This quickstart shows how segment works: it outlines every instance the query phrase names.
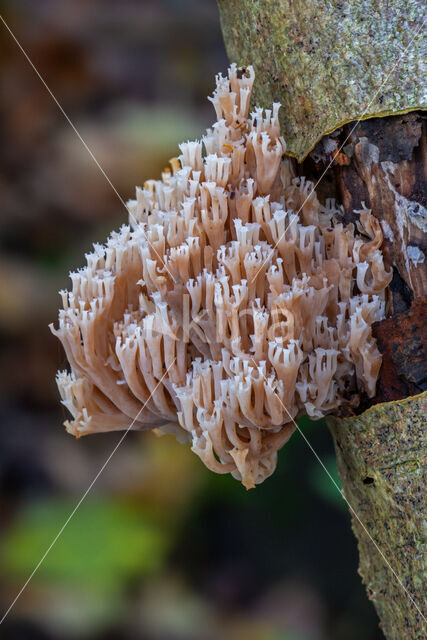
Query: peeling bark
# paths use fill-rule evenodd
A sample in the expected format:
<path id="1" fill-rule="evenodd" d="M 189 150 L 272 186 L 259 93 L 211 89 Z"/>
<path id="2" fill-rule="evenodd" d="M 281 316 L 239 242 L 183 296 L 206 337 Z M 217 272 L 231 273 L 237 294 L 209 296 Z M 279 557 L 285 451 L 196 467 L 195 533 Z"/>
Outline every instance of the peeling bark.
<path id="1" fill-rule="evenodd" d="M 357 223 L 357 211 L 365 204 L 380 221 L 384 234 L 383 250 L 387 266 L 393 267 L 394 275 L 390 290 L 388 319 L 374 326 L 374 333 L 383 356 L 376 397 L 368 401 L 365 397 L 358 410 L 363 412 L 368 406 L 417 394 L 427 389 L 426 341 L 427 331 L 427 261 L 425 257 L 427 246 L 427 122 L 420 112 L 407 115 L 373 119 L 369 121 L 349 124 L 323 139 L 298 169 L 299 173 L 309 175 L 313 181 L 322 180 L 324 195 L 333 188 L 336 199 L 344 205 L 344 221 Z"/>
<path id="2" fill-rule="evenodd" d="M 427 264 L 425 260 L 427 220 L 427 123 L 421 112 L 385 118 L 375 118 L 366 122 L 350 123 L 327 138 L 332 152 L 322 154 L 325 142 L 311 154 L 312 158 L 323 158 L 316 166 L 318 173 L 332 161 L 334 178 L 338 187 L 338 198 L 344 205 L 347 222 L 354 218 L 353 210 L 360 209 L 363 201 L 372 209 L 374 214 L 381 222 L 385 239 L 384 248 L 389 264 L 393 264 L 415 297 L 427 295 Z"/>

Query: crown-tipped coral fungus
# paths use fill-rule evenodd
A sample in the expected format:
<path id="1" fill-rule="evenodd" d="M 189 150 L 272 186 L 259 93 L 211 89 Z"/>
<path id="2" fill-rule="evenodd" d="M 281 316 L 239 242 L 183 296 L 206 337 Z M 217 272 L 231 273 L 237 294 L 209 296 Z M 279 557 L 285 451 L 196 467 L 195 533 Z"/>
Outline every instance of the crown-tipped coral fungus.
<path id="1" fill-rule="evenodd" d="M 227 79 L 218 74 L 216 89 L 211 99 L 218 119 L 201 140 L 180 144 L 181 155 L 164 172 L 161 180 L 147 181 L 129 204 L 130 222 L 87 255 L 87 266 L 71 274 L 72 291 L 62 292 L 63 306 L 59 313 L 59 327 L 52 329 L 64 346 L 72 372 L 58 372 L 57 379 L 62 401 L 73 417 L 65 423 L 68 431 L 76 436 L 105 431 L 131 428 L 175 433 L 192 444 L 192 449 L 210 469 L 219 473 L 231 473 L 249 489 L 269 476 L 276 466 L 277 453 L 295 430 L 294 418 L 303 411 L 315 419 L 346 405 L 357 406 L 361 391 L 373 397 L 381 358 L 371 331 L 372 323 L 385 317 L 385 291 L 392 274 L 385 269 L 381 252 L 382 229 L 368 209 L 360 210 L 360 226 L 342 224 L 340 208 L 331 199 L 321 205 L 310 182 L 294 175 L 280 131 L 277 104 L 265 112 L 258 107 L 248 116 L 254 73 L 251 67 L 242 70 L 231 64 Z"/>

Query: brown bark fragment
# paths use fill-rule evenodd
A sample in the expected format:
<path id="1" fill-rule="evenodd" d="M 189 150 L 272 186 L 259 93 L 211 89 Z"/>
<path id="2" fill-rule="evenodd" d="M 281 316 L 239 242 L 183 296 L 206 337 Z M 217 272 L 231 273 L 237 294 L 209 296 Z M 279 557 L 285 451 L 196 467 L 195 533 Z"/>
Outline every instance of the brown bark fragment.
<path id="1" fill-rule="evenodd" d="M 415 300 L 408 312 L 399 313 L 374 326 L 373 332 L 383 357 L 383 365 L 377 388 L 376 402 L 387 402 L 418 394 L 427 389 L 427 362 L 425 357 L 427 346 L 427 297 Z"/>

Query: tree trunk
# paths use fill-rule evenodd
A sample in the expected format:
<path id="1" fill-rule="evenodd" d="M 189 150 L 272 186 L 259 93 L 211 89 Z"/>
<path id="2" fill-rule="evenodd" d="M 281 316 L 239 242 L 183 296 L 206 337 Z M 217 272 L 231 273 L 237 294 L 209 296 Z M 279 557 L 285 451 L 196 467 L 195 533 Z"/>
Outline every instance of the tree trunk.
<path id="1" fill-rule="evenodd" d="M 282 128 L 289 152 L 303 164 L 296 165 L 297 173 L 313 179 L 320 198 L 334 196 L 343 204 L 345 222 L 356 221 L 363 201 L 381 222 L 385 238 L 383 250 L 388 264 L 394 267 L 387 320 L 377 324 L 374 331 L 383 359 L 375 398 L 363 400 L 356 416 L 338 416 L 327 418 L 335 446 L 344 494 L 349 504 L 360 556 L 360 573 L 379 616 L 384 633 L 389 640 L 427 638 L 426 616 L 422 585 L 425 570 L 422 527 L 426 520 L 423 471 L 426 455 L 425 422 L 427 375 L 425 352 L 427 289 L 427 264 L 425 260 L 427 220 L 427 135 L 422 110 L 427 107 L 421 96 L 426 93 L 421 70 L 425 37 L 421 29 L 424 3 L 393 0 L 386 2 L 370 0 L 362 5 L 357 0 L 329 3 L 283 0 L 218 0 L 225 42 L 231 60 L 243 65 L 253 64 L 256 72 L 255 102 L 269 108 L 273 100 L 282 102 Z"/>
<path id="2" fill-rule="evenodd" d="M 348 418 L 327 418 L 334 440 L 340 477 L 343 485 L 344 496 L 351 508 L 353 530 L 358 540 L 359 556 L 359 572 L 380 619 L 382 628 L 387 638 L 395 640 L 426 638 L 427 629 L 422 614 L 424 605 L 422 580 L 425 570 L 425 517 L 424 509 L 425 469 L 427 453 L 424 417 L 427 409 L 427 393 L 406 399 L 373 406 L 360 416 Z"/>
<path id="3" fill-rule="evenodd" d="M 255 103 L 269 107 L 274 100 L 282 103 L 282 133 L 287 142 L 289 154 L 301 161 L 323 136 L 350 121 L 407 112 L 427 107 L 426 93 L 423 84 L 425 45 L 424 24 L 426 9 L 424 0 L 351 0 L 326 2 L 319 0 L 218 0 L 225 43 L 230 60 L 241 65 L 253 64 L 257 77 L 253 98 Z"/>

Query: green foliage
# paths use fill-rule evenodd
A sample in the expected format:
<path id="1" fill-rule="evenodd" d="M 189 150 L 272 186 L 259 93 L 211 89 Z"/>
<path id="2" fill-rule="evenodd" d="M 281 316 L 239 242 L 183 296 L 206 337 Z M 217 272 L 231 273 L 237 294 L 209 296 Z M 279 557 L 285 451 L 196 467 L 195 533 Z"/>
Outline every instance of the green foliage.
<path id="1" fill-rule="evenodd" d="M 44 560 L 34 577 L 34 581 L 57 582 L 73 585 L 83 585 L 92 590 L 104 592 L 116 591 L 131 577 L 155 571 L 161 567 L 168 546 L 165 534 L 158 525 L 132 505 L 114 501 L 87 499 L 80 507 Z M 4 573 L 19 580 L 25 579 L 33 570 L 72 511 L 76 503 L 61 499 L 49 499 L 30 505 L 22 511 L 17 520 L 7 532 L 3 545 L 1 562 Z"/>

